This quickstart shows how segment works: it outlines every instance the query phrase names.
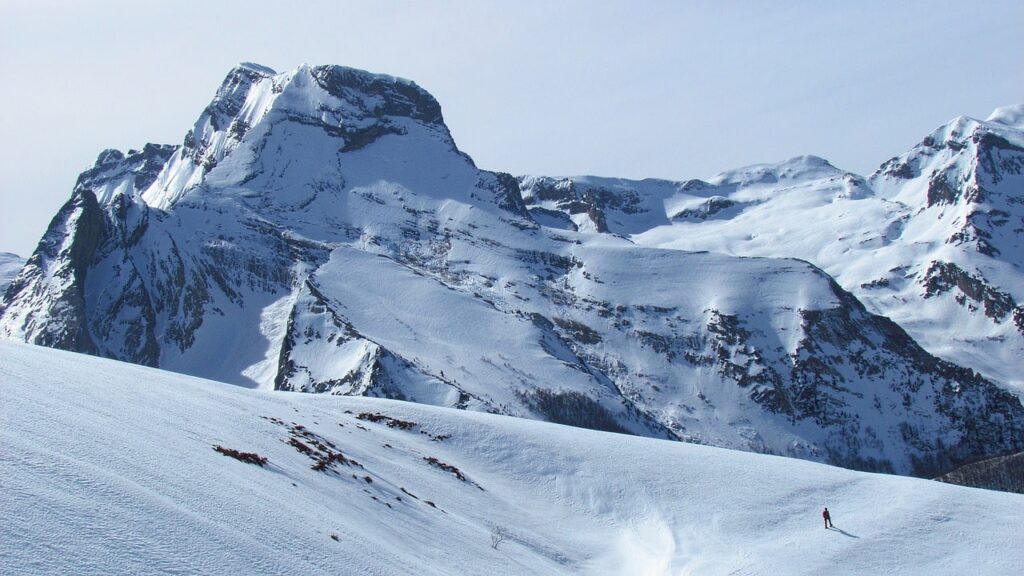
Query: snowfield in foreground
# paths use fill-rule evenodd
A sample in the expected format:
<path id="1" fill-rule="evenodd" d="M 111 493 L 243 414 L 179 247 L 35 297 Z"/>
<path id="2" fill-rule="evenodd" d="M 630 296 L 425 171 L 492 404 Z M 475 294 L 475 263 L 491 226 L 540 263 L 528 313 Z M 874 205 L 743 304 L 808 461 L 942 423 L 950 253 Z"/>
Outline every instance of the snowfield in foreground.
<path id="1" fill-rule="evenodd" d="M 1010 574 L 1024 565 L 1018 521 L 1024 516 L 1024 496 L 965 488 L 919 479 L 862 473 L 797 460 L 565 427 L 541 422 L 378 399 L 258 391 L 107 360 L 21 344 L 0 343 L 0 479 L 0 572 L 7 574 L 104 574 L 143 573 L 248 574 Z M 214 445 L 267 458 L 263 467 L 218 454 Z M 822 529 L 821 506 L 830 507 L 838 530 Z"/>

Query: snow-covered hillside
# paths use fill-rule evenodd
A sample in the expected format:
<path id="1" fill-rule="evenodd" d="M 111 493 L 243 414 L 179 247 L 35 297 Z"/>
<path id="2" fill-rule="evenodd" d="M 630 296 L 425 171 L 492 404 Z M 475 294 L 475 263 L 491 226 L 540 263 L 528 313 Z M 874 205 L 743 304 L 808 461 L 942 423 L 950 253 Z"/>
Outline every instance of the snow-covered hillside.
<path id="1" fill-rule="evenodd" d="M 854 472 L 813 463 L 388 400 L 257 391 L 97 358 L 21 344 L 0 343 L 0 479 L 0 550 L 3 574 L 187 573 L 192 574 L 647 574 L 1011 574 L 1024 563 L 1017 525 L 1024 512 L 1023 496 L 953 486 L 926 480 Z M 215 446 L 266 457 L 263 467 L 222 455 Z M 821 507 L 830 508 L 837 529 L 823 530 Z"/>
<path id="2" fill-rule="evenodd" d="M 21 269 L 25 262 L 23 258 L 11 253 L 0 252 L 0 300 L 7 288 Z"/>
<path id="3" fill-rule="evenodd" d="M 725 216 L 737 210 L 709 197 L 705 207 L 690 206 L 671 183 L 647 180 L 635 194 L 624 180 L 601 186 L 536 180 L 519 182 L 510 175 L 479 170 L 454 144 L 435 98 L 412 82 L 337 66 L 305 66 L 281 74 L 247 63 L 231 71 L 180 146 L 149 145 L 124 153 L 109 149 L 85 172 L 0 305 L 0 336 L 94 354 L 257 388 L 385 397 L 816 460 L 859 469 L 932 476 L 970 461 L 1024 449 L 1024 405 L 983 377 L 929 355 L 895 323 L 868 310 L 821 269 L 804 261 L 644 248 L 623 237 L 694 214 Z M 820 179 L 838 172 L 821 159 L 807 157 L 757 176 L 756 182 Z M 862 197 L 863 178 L 835 184 L 850 198 Z M 737 173 L 716 184 L 747 180 Z M 662 215 L 669 191 L 675 204 Z"/>

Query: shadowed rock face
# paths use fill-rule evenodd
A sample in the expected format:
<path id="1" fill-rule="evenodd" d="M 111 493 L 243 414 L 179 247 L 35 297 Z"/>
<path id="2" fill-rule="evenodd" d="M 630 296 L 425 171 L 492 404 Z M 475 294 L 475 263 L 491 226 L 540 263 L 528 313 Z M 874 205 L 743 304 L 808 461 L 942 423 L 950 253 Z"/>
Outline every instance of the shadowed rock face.
<path id="1" fill-rule="evenodd" d="M 967 272 L 955 264 L 944 262 L 933 262 L 925 275 L 925 299 L 954 291 L 958 299 L 963 305 L 977 306 L 983 310 L 986 316 L 998 322 L 1011 320 L 1024 335 L 1024 307 L 1018 305 L 1012 296 L 993 287 L 982 278 Z"/>
<path id="2" fill-rule="evenodd" d="M 359 70 L 338 66 L 316 66 L 311 72 L 318 85 L 333 96 L 360 107 L 363 112 L 371 116 L 403 116 L 429 124 L 444 125 L 440 104 L 427 92 L 414 83 L 384 76 L 370 74 Z"/>
<path id="3" fill-rule="evenodd" d="M 96 353 L 97 349 L 85 327 L 84 281 L 97 248 L 107 235 L 100 209 L 94 195 L 88 191 L 75 193 L 56 215 L 32 257 L 27 262 L 25 267 L 9 288 L 0 312 L 13 319 L 8 310 L 21 299 L 42 290 L 42 297 L 33 302 L 35 308 L 15 320 L 32 333 L 31 343 L 62 349 Z M 45 321 L 50 314 L 58 315 L 61 321 L 52 323 Z M 48 279 L 46 271 L 53 273 Z"/>
<path id="4" fill-rule="evenodd" d="M 94 166 L 80 175 L 75 186 L 75 190 L 98 190 L 115 188 L 123 182 L 129 185 L 132 192 L 141 192 L 151 185 L 172 155 L 178 150 L 179 146 L 147 144 L 140 150 L 130 150 L 126 155 L 117 150 L 110 149 L 101 153 Z M 98 200 L 102 203 L 108 202 L 110 198 L 106 195 Z"/>
<path id="5" fill-rule="evenodd" d="M 627 186 L 606 186 L 584 180 L 558 179 L 543 177 L 520 177 L 520 185 L 529 204 L 542 209 L 554 209 L 570 215 L 585 214 L 593 231 L 621 233 L 627 231 L 617 226 L 611 227 L 608 220 L 610 215 L 620 215 L 627 220 L 633 216 L 651 213 L 651 207 L 644 203 L 639 192 L 632 190 Z"/>
<path id="6" fill-rule="evenodd" d="M 852 199 L 865 184 L 812 156 L 715 184 L 526 178 L 479 170 L 453 143 L 435 99 L 411 82 L 340 67 L 305 67 L 281 75 L 251 64 L 232 71 L 180 147 L 148 145 L 138 152 L 105 151 L 81 178 L 0 307 L 0 333 L 6 337 L 265 388 L 316 393 L 382 396 L 560 422 L 564 424 L 793 456 L 862 469 L 928 476 L 980 457 L 1024 449 L 1024 406 L 982 376 L 931 356 L 897 325 L 869 311 L 820 269 L 806 262 L 643 248 L 622 237 L 670 221 L 665 203 L 683 189 L 709 194 L 685 221 L 730 219 L 756 207 L 719 194 L 743 181 L 767 185 L 822 173 Z M 1006 317 L 1000 294 L 976 287 L 968 272 L 935 274 L 935 295 L 957 288 Z"/>

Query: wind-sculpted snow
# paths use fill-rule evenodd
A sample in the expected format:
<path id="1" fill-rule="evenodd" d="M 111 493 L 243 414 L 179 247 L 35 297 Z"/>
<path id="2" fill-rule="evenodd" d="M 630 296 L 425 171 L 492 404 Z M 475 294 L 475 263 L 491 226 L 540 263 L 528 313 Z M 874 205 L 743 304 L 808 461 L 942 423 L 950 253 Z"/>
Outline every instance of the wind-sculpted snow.
<path id="1" fill-rule="evenodd" d="M 161 371 L 22 344 L 0 343 L 0 414 L 3 434 L 0 549 L 4 574 L 381 574 L 610 575 L 699 573 L 786 574 L 1012 574 L 1024 561 L 1018 533 L 1024 502 L 1019 495 L 964 488 L 926 480 L 862 473 L 796 460 L 578 429 L 527 420 L 378 399 L 255 391 Z M 820 514 L 826 505 L 837 528 L 824 530 Z"/>
<path id="2" fill-rule="evenodd" d="M 653 249 L 633 244 L 663 232 L 676 241 L 681 228 L 697 243 L 705 225 L 722 228 L 721 241 L 783 247 L 776 236 L 736 238 L 730 226 L 764 211 L 799 213 L 859 201 L 885 215 L 899 204 L 873 196 L 868 182 L 812 156 L 725 174 L 710 182 L 522 179 L 478 169 L 453 143 L 435 99 L 411 82 L 339 67 L 303 67 L 280 75 L 253 64 L 233 69 L 180 147 L 150 145 L 131 153 L 105 151 L 80 182 L 2 302 L 0 334 L 14 339 L 114 358 L 263 389 L 384 397 L 796 457 L 871 470 L 931 476 L 975 459 L 1024 449 L 1024 406 L 984 378 L 929 355 L 896 324 L 870 312 L 826 273 L 807 261 Z M 835 232 L 821 228 L 801 237 L 796 221 L 778 221 L 811 247 Z M 935 302 L 965 284 L 958 278 L 935 281 Z M 974 292 L 1005 309 L 1002 292 L 978 288 Z"/>

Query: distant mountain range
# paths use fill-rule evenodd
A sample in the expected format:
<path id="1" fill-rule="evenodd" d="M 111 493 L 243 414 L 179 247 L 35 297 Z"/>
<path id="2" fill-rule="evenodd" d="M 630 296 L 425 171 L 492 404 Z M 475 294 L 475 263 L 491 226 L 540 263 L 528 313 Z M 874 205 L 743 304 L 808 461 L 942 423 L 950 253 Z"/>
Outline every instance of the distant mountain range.
<path id="1" fill-rule="evenodd" d="M 1024 449 L 1024 407 L 1020 402 L 1024 320 L 1021 261 L 1024 143 L 1021 107 L 1000 110 L 986 122 L 958 118 L 868 178 L 846 173 L 813 156 L 728 172 L 708 182 L 525 177 L 480 170 L 453 142 L 436 99 L 412 82 L 337 66 L 302 67 L 284 74 L 246 63 L 231 71 L 181 145 L 146 145 L 141 150 L 103 152 L 77 185 L 0 303 L 0 336 L 261 388 L 393 398 L 822 461 L 858 469 L 933 476 L 964 463 Z"/>
<path id="2" fill-rule="evenodd" d="M 633 181 L 597 178 L 521 178 L 528 203 L 546 215 L 570 216 L 572 227 L 624 235 L 640 245 L 696 251 L 705 250 L 742 256 L 796 257 L 820 266 L 876 313 L 892 318 L 934 354 L 976 370 L 1019 393 L 1024 391 L 1024 202 L 1024 106 L 999 109 L 985 122 L 961 117 L 938 129 L 907 153 L 886 162 L 868 179 L 836 168 L 821 158 L 803 157 L 772 165 L 758 165 L 724 173 L 708 182 Z"/>

